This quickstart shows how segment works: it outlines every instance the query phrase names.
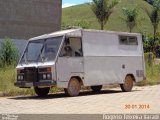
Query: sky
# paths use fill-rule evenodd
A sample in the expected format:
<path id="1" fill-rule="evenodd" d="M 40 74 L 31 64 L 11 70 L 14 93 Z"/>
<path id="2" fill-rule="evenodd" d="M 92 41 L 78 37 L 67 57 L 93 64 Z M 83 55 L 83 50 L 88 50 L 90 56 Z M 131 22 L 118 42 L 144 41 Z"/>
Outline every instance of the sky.
<path id="1" fill-rule="evenodd" d="M 62 8 L 63 8 L 75 5 L 89 2 L 92 0 L 62 0 Z"/>

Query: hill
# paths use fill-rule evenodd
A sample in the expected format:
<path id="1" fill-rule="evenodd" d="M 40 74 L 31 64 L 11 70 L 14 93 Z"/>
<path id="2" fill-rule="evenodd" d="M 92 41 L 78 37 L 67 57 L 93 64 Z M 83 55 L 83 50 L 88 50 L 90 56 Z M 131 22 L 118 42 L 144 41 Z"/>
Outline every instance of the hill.
<path id="1" fill-rule="evenodd" d="M 146 2 L 142 0 L 121 0 L 115 8 L 113 13 L 110 17 L 108 22 L 105 26 L 106 31 L 107 30 L 118 31 L 125 31 L 123 32 L 129 31 L 129 30 L 125 23 L 123 19 L 124 17 L 122 10 L 122 8 L 129 8 L 136 7 L 138 10 L 138 15 L 137 24 L 133 31 L 134 32 L 148 33 L 152 33 L 152 26 L 150 21 L 147 15 L 145 10 L 151 10 L 151 6 Z M 79 23 L 86 22 L 84 23 L 88 25 L 88 28 L 96 29 L 100 29 L 100 25 L 99 25 L 95 16 L 91 10 L 89 4 L 85 3 L 87 4 L 83 4 L 70 7 L 66 8 L 63 9 L 62 18 L 62 25 L 67 26 L 71 25 L 69 26 L 77 25 L 77 23 Z M 160 32 L 160 29 L 159 30 Z"/>

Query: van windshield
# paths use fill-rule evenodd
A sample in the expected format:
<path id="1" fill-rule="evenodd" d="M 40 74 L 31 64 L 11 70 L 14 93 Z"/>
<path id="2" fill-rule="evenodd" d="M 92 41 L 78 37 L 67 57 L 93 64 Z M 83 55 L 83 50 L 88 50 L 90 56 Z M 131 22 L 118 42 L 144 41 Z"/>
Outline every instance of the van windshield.
<path id="1" fill-rule="evenodd" d="M 54 61 L 57 55 L 58 50 L 63 38 L 62 36 L 58 37 L 50 38 L 39 40 L 34 40 L 29 42 L 20 62 L 20 63 L 24 64 L 23 63 L 27 64 L 25 63 L 43 62 Z"/>

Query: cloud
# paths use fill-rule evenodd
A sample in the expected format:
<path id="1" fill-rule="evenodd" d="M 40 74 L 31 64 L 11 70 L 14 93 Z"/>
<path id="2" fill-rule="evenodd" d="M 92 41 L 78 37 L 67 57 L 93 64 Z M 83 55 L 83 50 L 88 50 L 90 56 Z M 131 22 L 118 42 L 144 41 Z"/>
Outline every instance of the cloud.
<path id="1" fill-rule="evenodd" d="M 64 8 L 76 5 L 77 4 L 68 3 L 66 3 L 62 5 L 62 8 Z"/>

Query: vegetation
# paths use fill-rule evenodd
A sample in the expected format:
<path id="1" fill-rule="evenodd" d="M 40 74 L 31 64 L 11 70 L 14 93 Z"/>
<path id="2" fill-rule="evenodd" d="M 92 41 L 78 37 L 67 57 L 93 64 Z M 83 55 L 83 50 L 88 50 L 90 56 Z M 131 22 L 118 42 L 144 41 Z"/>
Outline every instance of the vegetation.
<path id="1" fill-rule="evenodd" d="M 17 61 L 18 57 L 18 51 L 15 45 L 11 39 L 7 38 L 6 38 L 2 41 L 1 45 L 0 54 L 0 63 L 1 67 L 7 66 L 10 65 L 15 65 Z"/>
<path id="2" fill-rule="evenodd" d="M 138 86 L 151 85 L 153 85 L 160 84 L 160 73 L 159 75 L 160 71 L 160 63 L 159 59 L 155 59 L 155 58 L 154 54 L 150 53 L 145 53 L 145 62 L 146 66 L 145 64 L 146 70 L 146 76 L 147 80 L 139 82 L 140 83 L 137 83 Z"/>
<path id="3" fill-rule="evenodd" d="M 156 1 L 158 1 L 159 0 L 155 1 L 154 0 L 151 12 L 147 11 L 147 13 L 149 17 L 153 27 L 153 39 L 152 37 L 150 41 L 153 41 L 150 43 L 153 43 L 149 45 L 151 45 L 150 51 L 156 54 L 155 47 L 156 49 L 156 43 L 158 39 L 156 39 L 156 38 L 158 27 L 160 20 L 160 7 L 159 9 L 160 3 Z"/>
<path id="4" fill-rule="evenodd" d="M 150 34 L 145 38 L 143 42 L 144 42 L 144 52 L 146 53 L 151 51 L 151 53 L 154 48 L 154 52 L 152 53 L 154 53 L 156 57 L 160 57 L 160 32 L 157 32 L 155 36 L 155 39 L 152 34 Z"/>
<path id="5" fill-rule="evenodd" d="M 91 2 L 90 5 L 91 9 L 97 18 L 99 23 L 100 23 L 101 27 L 101 30 L 105 29 L 104 28 L 104 26 L 108 20 L 113 11 L 113 8 L 116 7 L 114 6 L 118 4 L 118 1 L 114 0 L 110 3 L 109 4 L 109 0 L 92 0 L 92 4 Z"/>
<path id="6" fill-rule="evenodd" d="M 152 10 L 152 6 L 143 0 L 121 0 L 114 8 L 114 10 L 112 14 L 110 16 L 104 27 L 105 30 L 118 31 L 128 32 L 128 27 L 126 26 L 126 22 L 123 20 L 120 19 L 125 17 L 125 16 L 123 13 L 122 7 L 123 9 L 124 7 L 133 9 L 134 8 L 138 9 L 137 24 L 134 28 L 132 32 L 139 32 L 147 35 L 153 33 L 152 25 L 148 16 L 146 12 L 146 9 L 150 11 Z M 93 13 L 88 4 L 81 4 L 83 5 L 78 5 L 66 8 L 63 9 L 62 14 L 62 23 L 66 25 L 72 26 L 76 26 L 75 25 L 76 22 L 85 20 L 86 22 L 90 23 L 88 28 L 93 29 L 101 29 L 101 28 L 94 13 Z M 160 27 L 159 26 L 158 31 L 160 31 Z"/>
<path id="7" fill-rule="evenodd" d="M 79 28 L 88 29 L 89 28 L 91 23 L 85 20 L 78 20 L 76 21 L 71 25 L 72 24 L 62 23 L 61 28 L 63 30 L 73 28 Z"/>
<path id="8" fill-rule="evenodd" d="M 124 8 L 122 9 L 124 14 L 126 17 L 125 16 L 124 20 L 126 23 L 129 29 L 129 32 L 133 32 L 132 31 L 135 26 L 137 21 L 136 22 L 138 13 L 136 8 L 131 9 L 129 8 Z"/>
<path id="9" fill-rule="evenodd" d="M 14 66 L 9 66 L 5 68 L 0 68 L 0 96 L 5 96 L 20 95 L 28 95 L 26 94 L 30 95 L 28 94 L 33 95 L 34 93 L 35 92 L 31 89 L 21 89 L 14 86 L 14 84 L 16 76 L 16 70 Z"/>

